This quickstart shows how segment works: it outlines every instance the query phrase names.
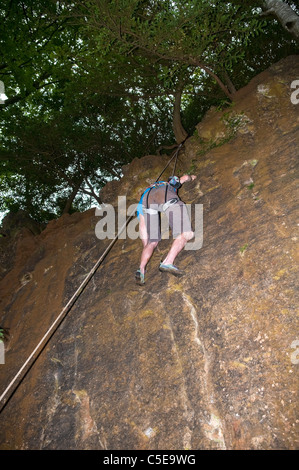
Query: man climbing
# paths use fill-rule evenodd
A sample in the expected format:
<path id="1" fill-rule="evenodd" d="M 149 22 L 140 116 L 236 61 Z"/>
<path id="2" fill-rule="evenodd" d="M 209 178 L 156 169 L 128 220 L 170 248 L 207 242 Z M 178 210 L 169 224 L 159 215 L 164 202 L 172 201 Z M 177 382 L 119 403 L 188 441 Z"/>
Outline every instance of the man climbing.
<path id="1" fill-rule="evenodd" d="M 168 182 L 162 181 L 158 181 L 145 190 L 138 204 L 137 210 L 137 214 L 139 221 L 139 231 L 143 246 L 140 263 L 140 268 L 136 271 L 135 278 L 137 284 L 141 285 L 145 284 L 145 272 L 146 266 L 161 238 L 160 212 L 164 212 L 167 216 L 169 225 L 171 228 L 174 240 L 170 249 L 165 259 L 160 263 L 159 270 L 163 272 L 168 272 L 176 276 L 181 276 L 185 273 L 173 264 L 176 257 L 185 246 L 188 241 L 192 239 L 194 235 L 186 206 L 180 199 L 178 195 L 178 190 L 186 181 L 192 181 L 197 177 L 194 175 L 185 175 L 180 178 L 176 176 L 169 178 Z"/>

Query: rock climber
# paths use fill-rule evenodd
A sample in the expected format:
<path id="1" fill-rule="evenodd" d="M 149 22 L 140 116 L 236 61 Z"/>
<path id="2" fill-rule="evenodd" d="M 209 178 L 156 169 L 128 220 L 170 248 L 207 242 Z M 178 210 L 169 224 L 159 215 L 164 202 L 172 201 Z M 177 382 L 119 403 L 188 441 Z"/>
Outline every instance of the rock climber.
<path id="1" fill-rule="evenodd" d="M 185 175 L 181 177 L 171 176 L 167 182 L 163 181 L 158 181 L 146 189 L 143 193 L 137 207 L 137 216 L 139 220 L 139 232 L 143 247 L 139 269 L 136 271 L 135 278 L 137 284 L 141 285 L 145 285 L 145 274 L 146 266 L 161 238 L 160 212 L 164 212 L 167 216 L 174 240 L 170 249 L 164 260 L 160 263 L 159 270 L 163 272 L 167 272 L 179 277 L 186 273 L 173 264 L 176 257 L 185 246 L 188 241 L 192 239 L 194 235 L 186 206 L 182 200 L 178 197 L 178 190 L 186 181 L 192 181 L 196 179 L 196 175 Z"/>

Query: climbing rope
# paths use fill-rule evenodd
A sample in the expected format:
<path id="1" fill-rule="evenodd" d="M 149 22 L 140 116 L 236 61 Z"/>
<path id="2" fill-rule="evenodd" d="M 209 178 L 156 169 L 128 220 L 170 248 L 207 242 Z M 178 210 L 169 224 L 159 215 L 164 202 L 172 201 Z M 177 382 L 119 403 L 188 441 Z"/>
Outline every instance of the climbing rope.
<path id="1" fill-rule="evenodd" d="M 174 153 L 174 154 L 168 162 L 158 177 L 155 182 L 159 181 L 162 175 L 165 171 L 172 161 L 174 158 L 175 160 L 175 162 L 172 176 L 174 175 L 177 161 L 178 155 L 180 150 L 184 143 L 186 139 L 181 143 L 180 143 L 177 149 Z"/>
<path id="2" fill-rule="evenodd" d="M 181 147 L 183 146 L 183 141 L 178 148 L 175 155 L 175 161 L 173 169 L 172 178 L 175 174 L 176 166 L 177 165 L 178 155 Z"/>
<path id="3" fill-rule="evenodd" d="M 123 231 L 134 216 L 136 209 L 134 210 L 120 229 L 115 237 L 108 246 L 82 282 L 71 298 L 59 314 L 25 362 L 0 396 L 0 413 L 1 413 L 23 381 L 51 339 L 67 315 L 94 275 L 106 256 L 110 251 Z M 170 159 L 155 182 L 158 181 L 173 159 L 175 159 L 175 164 L 173 172 L 174 175 L 178 154 L 185 141 L 179 145 L 174 154 Z"/>

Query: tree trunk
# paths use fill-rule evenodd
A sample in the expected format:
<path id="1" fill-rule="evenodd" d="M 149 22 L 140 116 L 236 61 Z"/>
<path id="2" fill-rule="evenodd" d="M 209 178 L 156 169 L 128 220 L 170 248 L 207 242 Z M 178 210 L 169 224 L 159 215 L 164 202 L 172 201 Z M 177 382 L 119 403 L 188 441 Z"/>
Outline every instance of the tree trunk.
<path id="1" fill-rule="evenodd" d="M 183 89 L 182 85 L 176 92 L 174 95 L 175 97 L 173 116 L 173 129 L 175 137 L 177 144 L 179 144 L 185 140 L 188 136 L 188 134 L 184 128 L 181 121 L 181 112 L 180 114 L 181 106 L 181 97 Z"/>
<path id="2" fill-rule="evenodd" d="M 73 190 L 69 197 L 63 210 L 62 214 L 66 214 L 70 212 L 73 201 L 79 190 L 83 180 L 83 178 L 82 178 L 73 189 Z"/>
<path id="3" fill-rule="evenodd" d="M 299 42 L 299 17 L 293 9 L 287 4 L 281 0 L 262 0 L 261 2 L 263 11 L 264 11 L 263 15 L 274 15 L 282 25 L 286 31 L 287 31 L 295 37 Z"/>
<path id="4" fill-rule="evenodd" d="M 224 70 L 223 75 L 224 73 L 224 77 L 225 83 L 232 97 L 236 92 L 237 91 L 226 70 Z"/>

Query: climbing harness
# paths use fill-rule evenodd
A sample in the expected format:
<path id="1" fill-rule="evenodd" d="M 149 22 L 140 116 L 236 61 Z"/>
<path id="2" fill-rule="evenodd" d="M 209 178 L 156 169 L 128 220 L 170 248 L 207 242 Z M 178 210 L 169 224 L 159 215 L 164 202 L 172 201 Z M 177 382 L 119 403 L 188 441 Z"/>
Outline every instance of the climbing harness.
<path id="1" fill-rule="evenodd" d="M 1 413 L 27 375 L 63 321 L 88 284 L 103 261 L 114 245 L 121 234 L 133 217 L 137 209 L 134 210 L 120 229 L 115 237 L 108 246 L 93 267 L 65 306 L 35 348 L 1 395 L 0 398 L 0 413 Z M 173 155 L 158 177 L 156 181 L 157 182 L 175 157 L 175 163 L 173 171 L 173 176 L 175 170 L 178 154 L 186 139 L 178 146 L 178 147 Z M 165 183 L 167 188 L 167 183 Z"/>
<path id="2" fill-rule="evenodd" d="M 149 197 L 151 190 L 160 186 L 165 186 L 165 194 L 164 203 L 162 207 L 162 212 L 164 212 L 172 205 L 178 202 L 178 198 L 173 198 L 167 201 L 168 185 L 170 185 L 176 190 L 181 187 L 180 179 L 176 176 L 174 176 L 175 171 L 177 162 L 177 160 L 180 149 L 185 141 L 180 144 L 178 148 L 157 179 L 152 185 L 148 188 L 146 197 L 145 212 L 149 214 L 156 214 L 160 211 L 149 207 Z M 172 176 L 168 180 L 168 182 L 158 181 L 166 169 L 175 157 L 175 161 Z"/>
<path id="3" fill-rule="evenodd" d="M 157 214 L 159 211 L 155 209 L 149 207 L 149 196 L 152 189 L 162 186 L 165 186 L 165 197 L 163 206 L 161 207 L 161 211 L 164 212 L 172 205 L 176 203 L 178 200 L 177 198 L 173 198 L 168 201 L 167 202 L 168 184 L 177 189 L 181 186 L 179 178 L 176 176 L 174 174 L 177 162 L 178 154 L 181 148 L 185 141 L 183 141 L 178 147 L 174 154 L 168 162 L 158 177 L 155 182 L 146 189 L 143 194 L 145 196 L 146 194 L 146 201 L 144 209 L 144 212 L 148 214 L 153 215 Z M 168 182 L 163 181 L 159 181 L 162 175 L 170 164 L 174 158 L 175 160 L 172 176 L 168 180 Z"/>
<path id="4" fill-rule="evenodd" d="M 162 207 L 163 212 L 164 212 L 171 206 L 177 203 L 178 202 L 178 198 L 173 198 L 164 203 Z"/>
<path id="5" fill-rule="evenodd" d="M 167 202 L 168 186 L 170 183 L 165 182 L 161 182 L 159 183 L 155 183 L 148 188 L 146 195 L 146 203 L 144 208 L 144 212 L 148 214 L 156 214 L 159 212 L 164 212 L 172 205 L 178 202 L 178 197 L 169 199 Z M 149 196 L 152 189 L 157 188 L 162 186 L 165 186 L 165 193 L 164 204 L 159 206 L 159 210 L 151 207 L 149 207 Z M 179 180 L 176 176 L 172 178 L 177 178 L 179 182 Z"/>

